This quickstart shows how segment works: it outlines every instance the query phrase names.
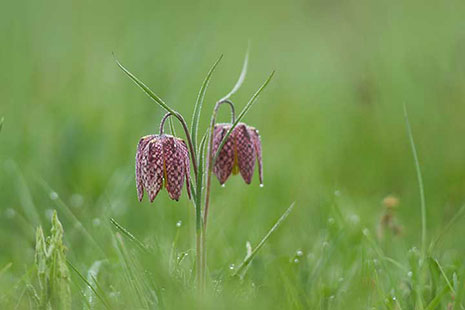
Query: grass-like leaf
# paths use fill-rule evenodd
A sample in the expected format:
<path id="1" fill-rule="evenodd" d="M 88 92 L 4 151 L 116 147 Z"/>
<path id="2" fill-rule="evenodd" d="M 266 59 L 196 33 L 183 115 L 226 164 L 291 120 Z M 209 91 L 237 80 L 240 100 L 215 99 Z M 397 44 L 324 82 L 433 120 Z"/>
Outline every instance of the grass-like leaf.
<path id="1" fill-rule="evenodd" d="M 222 140 L 213 158 L 212 163 L 216 163 L 215 162 L 222 148 L 226 142 L 228 138 L 234 129 L 237 125 L 243 118 L 253 105 L 256 101 L 263 90 L 264 90 L 271 80 L 275 73 L 275 71 L 272 71 L 272 72 L 262 85 L 251 98 L 249 101 L 237 117 L 235 121 Z"/>
<path id="2" fill-rule="evenodd" d="M 213 73 L 219 63 L 223 57 L 222 54 L 216 61 L 210 69 L 205 79 L 202 84 L 198 94 L 196 102 L 194 107 L 194 111 L 192 119 L 191 129 L 192 141 L 194 147 L 197 147 L 197 137 L 199 120 L 202 107 L 204 101 L 205 95 L 207 89 Z"/>
<path id="3" fill-rule="evenodd" d="M 0 118 L 0 133 L 3 127 L 4 121 L 4 117 Z"/>
<path id="4" fill-rule="evenodd" d="M 245 79 L 247 73 L 248 63 L 249 54 L 249 50 L 248 48 L 244 59 L 244 61 L 243 66 L 239 77 L 236 83 L 231 91 L 225 96 L 221 99 L 218 101 L 223 101 L 228 99 L 234 94 L 238 91 Z"/>
<path id="5" fill-rule="evenodd" d="M 67 263 L 70 267 L 79 277 L 92 291 L 95 295 L 102 303 L 106 309 L 112 309 L 112 308 L 107 300 L 99 293 L 97 289 L 93 287 L 91 283 L 82 275 L 72 263 L 68 260 Z"/>
<path id="6" fill-rule="evenodd" d="M 406 104 L 404 103 L 403 108 L 404 106 L 404 113 L 406 124 L 407 132 L 410 143 L 415 164 L 416 171 L 419 188 L 421 204 L 421 228 L 422 226 L 421 234 L 422 256 L 425 257 L 426 249 L 426 206 L 424 190 L 422 174 L 421 171 L 419 161 L 415 144 L 410 124 L 408 116 Z"/>
<path id="7" fill-rule="evenodd" d="M 258 244 L 251 252 L 247 254 L 243 261 L 239 266 L 233 276 L 238 276 L 242 278 L 244 275 L 247 268 L 257 254 L 259 250 L 263 247 L 266 242 L 270 237 L 279 227 L 282 223 L 288 216 L 292 210 L 295 204 L 295 202 L 288 207 L 288 208 L 281 216 L 273 226 Z"/>
<path id="8" fill-rule="evenodd" d="M 121 64 L 116 57 L 116 56 L 113 52 L 113 54 L 115 61 L 122 71 L 128 75 L 130 79 L 134 81 L 147 95 L 164 109 L 169 112 L 173 114 L 177 113 L 172 109 L 157 95 L 147 86 L 140 80 Z"/>
<path id="9" fill-rule="evenodd" d="M 115 226 L 117 229 L 119 231 L 124 235 L 140 249 L 144 252 L 148 254 L 151 254 L 151 251 L 139 240 L 131 233 L 125 228 L 117 222 L 112 218 L 110 218 L 110 220 L 111 224 Z"/>

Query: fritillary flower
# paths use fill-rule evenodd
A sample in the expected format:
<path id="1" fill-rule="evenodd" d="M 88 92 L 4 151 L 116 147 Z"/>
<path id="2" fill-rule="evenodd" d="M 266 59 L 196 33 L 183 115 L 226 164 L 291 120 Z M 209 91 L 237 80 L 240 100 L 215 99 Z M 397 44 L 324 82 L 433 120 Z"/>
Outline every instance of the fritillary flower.
<path id="1" fill-rule="evenodd" d="M 239 123 L 233 130 L 221 150 L 213 167 L 213 171 L 221 184 L 225 183 L 231 173 L 236 174 L 239 172 L 247 184 L 251 183 L 254 171 L 256 161 L 258 161 L 259 176 L 260 184 L 263 185 L 262 155 L 261 142 L 260 137 L 256 129 L 243 123 Z M 221 142 L 231 127 L 231 124 L 216 124 L 214 128 L 213 145 L 213 154 L 216 153 Z"/>
<path id="2" fill-rule="evenodd" d="M 136 155 L 136 180 L 138 199 L 142 202 L 144 190 L 148 193 L 151 203 L 153 201 L 163 186 L 165 186 L 171 199 L 178 201 L 183 187 L 184 180 L 186 180 L 187 190 L 189 198 L 191 197 L 189 177 L 190 173 L 190 165 L 188 148 L 185 142 L 181 139 L 168 135 L 162 134 L 160 135 L 150 135 L 142 137 L 139 142 Z"/>

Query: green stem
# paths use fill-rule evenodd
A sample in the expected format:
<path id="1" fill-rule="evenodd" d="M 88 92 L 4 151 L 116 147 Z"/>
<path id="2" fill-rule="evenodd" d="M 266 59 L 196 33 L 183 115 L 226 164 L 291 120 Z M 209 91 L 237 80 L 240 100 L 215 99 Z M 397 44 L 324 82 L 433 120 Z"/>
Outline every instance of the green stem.
<path id="1" fill-rule="evenodd" d="M 210 202 L 211 182 L 212 169 L 214 164 L 213 159 L 213 148 L 212 150 L 213 142 L 214 128 L 216 121 L 217 114 L 219 109 L 220 105 L 225 103 L 230 106 L 231 110 L 232 123 L 236 122 L 235 121 L 235 113 L 234 104 L 230 101 L 226 99 L 218 101 L 215 106 L 213 111 L 210 126 L 210 134 L 208 143 L 207 154 L 207 162 L 206 171 L 207 175 L 206 179 L 205 204 L 203 218 L 202 240 L 201 244 L 202 250 L 202 271 L 203 281 L 206 281 L 206 271 L 207 249 L 206 245 L 207 223 Z"/>

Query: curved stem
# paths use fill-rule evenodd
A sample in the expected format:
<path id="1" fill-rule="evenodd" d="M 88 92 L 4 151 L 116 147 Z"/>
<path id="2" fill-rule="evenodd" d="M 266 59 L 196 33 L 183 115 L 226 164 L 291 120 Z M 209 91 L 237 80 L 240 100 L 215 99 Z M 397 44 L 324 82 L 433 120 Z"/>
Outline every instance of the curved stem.
<path id="1" fill-rule="evenodd" d="M 195 149 L 193 146 L 190 133 L 187 124 L 182 116 L 182 115 L 177 112 L 174 113 L 168 112 L 163 117 L 160 123 L 160 135 L 164 134 L 164 125 L 166 121 L 170 116 L 174 116 L 175 117 L 179 120 L 183 128 L 185 133 L 188 146 L 191 154 L 192 164 L 194 172 L 195 178 L 197 180 L 198 171 L 196 158 Z"/>
<path id="2" fill-rule="evenodd" d="M 232 123 L 236 122 L 235 121 L 235 113 L 234 104 L 230 100 L 226 99 L 217 102 L 214 108 L 212 115 L 210 126 L 210 135 L 208 143 L 207 154 L 207 164 L 206 168 L 207 176 L 206 185 L 205 202 L 203 218 L 203 222 L 202 239 L 201 246 L 203 254 L 202 255 L 202 267 L 203 282 L 205 285 L 206 277 L 206 262 L 207 256 L 206 239 L 206 235 L 207 221 L 210 202 L 211 183 L 211 179 L 213 163 L 213 148 L 212 150 L 213 140 L 214 128 L 216 121 L 218 111 L 220 106 L 225 103 L 229 105 L 231 109 L 231 113 Z"/>

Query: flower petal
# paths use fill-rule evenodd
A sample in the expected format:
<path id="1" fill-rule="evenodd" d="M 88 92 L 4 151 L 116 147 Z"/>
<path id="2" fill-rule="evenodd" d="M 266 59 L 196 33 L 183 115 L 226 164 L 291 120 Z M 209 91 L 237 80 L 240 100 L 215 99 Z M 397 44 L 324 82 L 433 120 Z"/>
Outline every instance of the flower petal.
<path id="1" fill-rule="evenodd" d="M 253 127 L 248 126 L 248 131 L 255 149 L 255 151 L 258 163 L 259 176 L 260 184 L 263 185 L 263 177 L 262 152 L 261 139 L 258 130 Z"/>
<path id="2" fill-rule="evenodd" d="M 171 199 L 178 201 L 180 196 L 184 180 L 185 174 L 185 165 L 184 160 L 183 151 L 176 142 L 175 138 L 171 136 L 165 136 L 163 139 L 163 155 L 165 166 L 166 188 L 168 192 Z"/>
<path id="3" fill-rule="evenodd" d="M 162 145 L 162 141 L 159 136 L 155 136 L 146 146 L 144 152 L 142 163 L 142 178 L 145 188 L 148 193 L 151 203 L 153 201 L 162 187 L 163 181 L 163 160 Z"/>
<path id="4" fill-rule="evenodd" d="M 139 142 L 137 147 L 135 172 L 136 182 L 137 193 L 139 201 L 142 201 L 144 193 L 144 189 L 142 177 L 142 164 L 143 152 L 147 144 L 154 136 L 155 135 L 148 135 L 143 137 L 142 137 Z"/>
<path id="5" fill-rule="evenodd" d="M 230 175 L 232 171 L 234 165 L 235 159 L 233 138 L 234 130 L 226 142 L 223 146 L 221 150 L 213 167 L 213 171 L 219 180 L 220 184 L 224 184 Z M 230 127 L 230 125 L 226 124 L 216 124 L 214 128 L 212 155 L 216 154 L 217 151 L 220 144 Z"/>
<path id="6" fill-rule="evenodd" d="M 182 139 L 177 139 L 176 142 L 179 146 L 182 152 L 183 159 L 184 165 L 184 169 L 186 181 L 187 193 L 190 200 L 191 198 L 190 175 L 190 164 L 189 153 L 188 148 L 185 142 L 186 141 L 180 140 Z"/>
<path id="7" fill-rule="evenodd" d="M 237 161 L 240 172 L 244 180 L 247 184 L 251 183 L 254 171 L 256 156 L 255 148 L 249 133 L 245 124 L 241 123 L 236 126 L 234 130 L 235 145 L 237 153 Z"/>

